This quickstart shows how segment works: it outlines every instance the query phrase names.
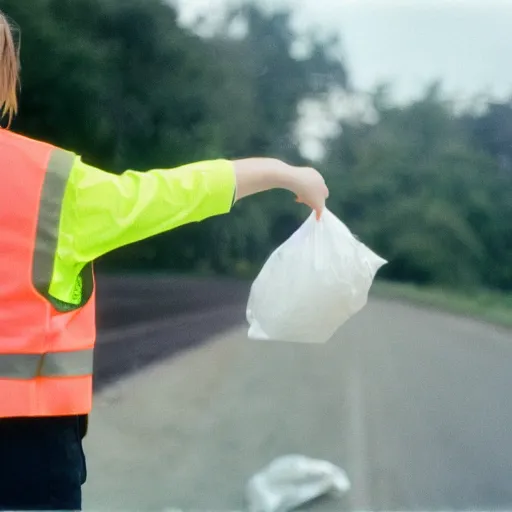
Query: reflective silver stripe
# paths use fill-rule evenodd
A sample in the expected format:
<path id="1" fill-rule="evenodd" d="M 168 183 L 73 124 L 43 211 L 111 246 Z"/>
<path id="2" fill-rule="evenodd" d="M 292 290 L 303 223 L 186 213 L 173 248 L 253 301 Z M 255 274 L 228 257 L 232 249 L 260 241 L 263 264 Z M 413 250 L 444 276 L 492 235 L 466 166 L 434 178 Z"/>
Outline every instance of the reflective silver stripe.
<path id="1" fill-rule="evenodd" d="M 66 303 L 51 296 L 49 294 L 58 242 L 62 205 L 67 184 L 76 160 L 76 155 L 56 147 L 52 152 L 49 160 L 41 192 L 36 236 L 32 268 L 32 279 L 34 286 L 39 293 L 52 303 L 57 311 L 64 312 L 75 310 L 85 305 L 92 296 L 94 286 L 92 264 L 87 264 L 82 270 L 75 286 L 80 283 L 78 290 L 80 301 L 72 304 Z"/>
<path id="2" fill-rule="evenodd" d="M 68 352 L 52 353 L 46 354 L 43 358 L 40 372 L 40 376 L 47 377 L 63 377 L 82 376 L 92 374 L 93 368 L 93 349 L 88 350 Z"/>
<path id="3" fill-rule="evenodd" d="M 37 377 L 74 377 L 91 375 L 93 370 L 93 349 L 68 352 L 55 352 L 44 354 L 6 354 L 0 355 L 0 379 L 31 379 Z"/>
<path id="4" fill-rule="evenodd" d="M 54 260 L 57 248 L 62 203 L 68 179 L 75 161 L 75 154 L 59 149 L 54 149 L 51 154 L 44 180 L 41 194 L 32 271 L 34 287 L 43 295 L 47 296 L 53 273 Z"/>
<path id="5" fill-rule="evenodd" d="M 26 354 L 20 355 L 18 354 L 0 355 L 0 378 L 25 379 L 35 377 L 37 374 L 41 357 L 40 355 Z"/>

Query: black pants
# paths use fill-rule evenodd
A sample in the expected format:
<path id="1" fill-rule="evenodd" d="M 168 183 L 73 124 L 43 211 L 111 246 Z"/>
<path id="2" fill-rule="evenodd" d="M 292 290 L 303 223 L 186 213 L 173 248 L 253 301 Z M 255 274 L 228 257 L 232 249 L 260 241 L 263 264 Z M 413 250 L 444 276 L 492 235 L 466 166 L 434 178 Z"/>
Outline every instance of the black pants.
<path id="1" fill-rule="evenodd" d="M 81 510 L 81 487 L 86 479 L 86 468 L 82 442 L 87 426 L 87 416 L 71 416 L 69 417 L 0 419 L 0 510 Z"/>

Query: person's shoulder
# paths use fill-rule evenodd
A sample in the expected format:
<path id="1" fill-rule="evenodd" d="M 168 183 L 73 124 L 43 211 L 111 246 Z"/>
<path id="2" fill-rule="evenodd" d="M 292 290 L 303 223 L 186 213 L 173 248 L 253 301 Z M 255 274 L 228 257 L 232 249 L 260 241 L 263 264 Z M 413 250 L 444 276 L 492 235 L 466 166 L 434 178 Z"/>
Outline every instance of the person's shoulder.
<path id="1" fill-rule="evenodd" d="M 37 139 L 23 133 L 15 131 L 11 129 L 4 128 L 0 128 L 0 138 L 4 140 L 9 140 L 22 142 L 29 143 L 38 143 L 43 144 L 52 145 L 50 142 Z"/>
<path id="2" fill-rule="evenodd" d="M 56 150 L 74 154 L 71 152 L 62 148 L 50 141 L 32 137 L 29 135 L 19 132 L 13 131 L 12 129 L 0 128 L 0 144 L 5 145 L 9 145 L 12 147 L 25 148 L 32 149 L 37 148 L 49 151 Z"/>

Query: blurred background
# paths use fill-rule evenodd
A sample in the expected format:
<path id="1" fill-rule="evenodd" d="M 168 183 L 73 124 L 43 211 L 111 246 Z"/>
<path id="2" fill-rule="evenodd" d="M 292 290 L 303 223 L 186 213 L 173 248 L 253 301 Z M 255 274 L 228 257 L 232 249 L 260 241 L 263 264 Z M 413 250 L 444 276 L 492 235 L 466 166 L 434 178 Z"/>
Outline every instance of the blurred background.
<path id="1" fill-rule="evenodd" d="M 322 1 L 236 3 L 227 1 L 86 0 L 2 1 L 2 7 L 20 26 L 23 70 L 23 84 L 20 115 L 13 129 L 71 148 L 89 162 L 115 172 L 175 166 L 202 159 L 267 155 L 319 167 L 331 187 L 330 209 L 345 220 L 354 232 L 391 262 L 384 271 L 387 279 L 453 287 L 481 287 L 512 290 L 512 202 L 510 198 L 512 175 L 512 71 L 506 64 L 512 41 L 508 28 L 512 19 L 511 2 L 439 1 L 430 2 Z M 171 233 L 123 250 L 104 260 L 105 267 L 192 271 L 231 274 L 254 273 L 274 246 L 298 226 L 306 213 L 277 192 L 237 206 L 234 215 Z"/>
<path id="2" fill-rule="evenodd" d="M 326 348 L 251 345 L 244 337 L 244 310 L 249 284 L 270 252 L 296 229 L 309 213 L 285 193 L 273 192 L 238 203 L 230 215 L 191 225 L 119 250 L 98 261 L 100 335 L 97 354 L 97 413 L 91 424 L 88 504 L 96 508 L 161 509 L 169 506 L 221 509 L 242 507 L 243 483 L 257 470 L 287 450 L 326 458 L 346 468 L 354 487 L 347 501 L 316 504 L 327 509 L 425 509 L 504 508 L 512 506 L 512 408 L 509 404 L 512 309 L 512 69 L 508 62 L 512 45 L 512 1 L 296 0 L 291 1 L 165 0 L 0 0 L 0 8 L 14 21 L 21 49 L 22 79 L 20 112 L 12 129 L 78 152 L 87 162 L 113 172 L 175 166 L 204 159 L 270 156 L 320 169 L 330 188 L 329 208 L 366 244 L 390 262 L 380 273 L 369 306 Z M 186 399 L 196 385 L 202 394 Z M 162 385 L 171 373 L 177 381 Z M 107 442 L 112 451 L 98 449 Z"/>

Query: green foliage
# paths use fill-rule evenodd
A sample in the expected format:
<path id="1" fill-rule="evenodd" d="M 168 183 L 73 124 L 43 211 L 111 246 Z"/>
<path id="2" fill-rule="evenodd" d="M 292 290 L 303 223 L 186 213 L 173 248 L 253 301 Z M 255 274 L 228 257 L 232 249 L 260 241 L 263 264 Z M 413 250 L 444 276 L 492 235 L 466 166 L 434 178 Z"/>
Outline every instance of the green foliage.
<path id="1" fill-rule="evenodd" d="M 197 160 L 221 157 L 276 156 L 298 164 L 308 163 L 301 157 L 294 134 L 299 104 L 305 99 L 322 100 L 332 91 L 346 88 L 347 76 L 336 41 L 307 40 L 309 51 L 296 58 L 293 52 L 297 40 L 288 11 L 268 12 L 249 2 L 231 12 L 216 33 L 204 39 L 178 24 L 175 8 L 165 0 L 2 0 L 1 9 L 21 27 L 22 90 L 20 114 L 12 128 L 34 137 L 47 140 L 82 154 L 85 160 L 113 172 L 174 166 Z M 482 286 L 512 289 L 512 103 L 491 104 L 485 113 L 457 113 L 433 85 L 419 100 L 400 108 L 390 103 L 384 87 L 377 90 L 372 99 L 378 122 L 342 121 L 340 135 L 329 142 L 323 167 L 331 192 L 329 207 L 346 221 L 352 230 L 391 262 L 382 270 L 388 278 L 463 287 Z M 233 272 L 249 277 L 273 249 L 297 227 L 307 214 L 286 193 L 274 192 L 238 204 L 231 215 L 183 228 L 122 249 L 104 258 L 103 265 L 118 269 L 172 269 L 176 271 Z M 234 20 L 246 30 L 238 37 L 228 36 Z"/>
<path id="2" fill-rule="evenodd" d="M 332 182 L 337 182 L 334 209 L 362 239 L 384 255 L 391 263 L 382 271 L 388 278 L 421 283 L 435 283 L 457 287 L 489 286 L 511 288 L 512 254 L 508 229 L 512 221 L 510 198 L 512 190 L 512 175 L 503 176 L 497 161 L 490 152 L 476 146 L 464 125 L 454 112 L 450 104 L 440 98 L 436 88 L 432 88 L 420 99 L 403 108 L 399 108 L 375 102 L 379 120 L 374 126 L 361 123 L 344 124 L 341 136 L 331 142 L 326 166 Z"/>
<path id="3" fill-rule="evenodd" d="M 482 320 L 499 326 L 512 327 L 512 295 L 508 293 L 502 293 L 495 291 L 489 291 L 484 289 L 472 290 L 468 293 L 451 290 L 445 287 L 427 286 L 421 286 L 408 283 L 395 283 L 378 280 L 372 288 L 372 295 L 389 300 L 404 300 L 408 302 L 428 307 Z"/>
<path id="4" fill-rule="evenodd" d="M 143 169 L 162 165 L 169 166 L 189 161 L 190 153 L 208 146 L 213 138 L 214 128 L 210 121 L 209 91 L 222 81 L 205 50 L 205 43 L 178 26 L 175 11 L 160 0 L 36 0 L 29 3 L 6 0 L 5 11 L 20 24 L 22 35 L 22 72 L 23 90 L 20 115 L 14 128 L 77 151 L 93 162 L 116 172 L 129 168 Z"/>

